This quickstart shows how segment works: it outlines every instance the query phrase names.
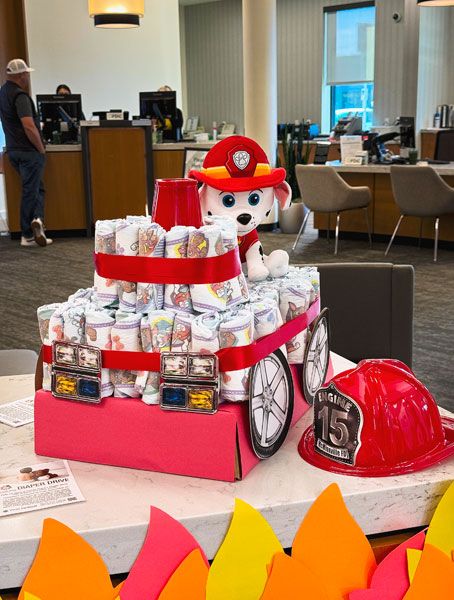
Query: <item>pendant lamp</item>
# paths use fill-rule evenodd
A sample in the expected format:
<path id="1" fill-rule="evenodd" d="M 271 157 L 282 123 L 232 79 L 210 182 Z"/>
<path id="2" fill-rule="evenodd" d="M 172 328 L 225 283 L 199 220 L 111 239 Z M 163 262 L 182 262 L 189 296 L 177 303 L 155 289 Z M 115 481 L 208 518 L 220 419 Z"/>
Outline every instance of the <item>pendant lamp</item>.
<path id="1" fill-rule="evenodd" d="M 132 28 L 139 27 L 140 23 L 140 17 L 144 17 L 144 0 L 89 0 L 88 5 L 90 17 L 94 18 L 94 26 L 100 28 Z"/>
<path id="2" fill-rule="evenodd" d="M 436 7 L 443 7 L 454 6 L 454 0 L 417 0 L 419 6 Z"/>

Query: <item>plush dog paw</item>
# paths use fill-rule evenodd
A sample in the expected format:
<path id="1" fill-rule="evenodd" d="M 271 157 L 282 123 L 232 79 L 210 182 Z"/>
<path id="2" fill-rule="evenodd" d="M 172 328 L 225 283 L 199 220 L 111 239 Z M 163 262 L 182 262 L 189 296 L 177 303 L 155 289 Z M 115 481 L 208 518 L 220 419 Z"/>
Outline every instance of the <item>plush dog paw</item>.
<path id="1" fill-rule="evenodd" d="M 250 266 L 248 264 L 248 279 L 253 282 L 262 281 L 268 277 L 270 273 L 267 267 L 262 263 L 257 263 L 259 264 L 254 264 Z"/>
<path id="2" fill-rule="evenodd" d="M 274 278 L 281 277 L 285 276 L 288 272 L 289 268 L 289 256 L 287 252 L 283 250 L 276 250 L 272 252 L 268 256 L 264 257 L 265 265 L 268 270 L 270 275 Z"/>

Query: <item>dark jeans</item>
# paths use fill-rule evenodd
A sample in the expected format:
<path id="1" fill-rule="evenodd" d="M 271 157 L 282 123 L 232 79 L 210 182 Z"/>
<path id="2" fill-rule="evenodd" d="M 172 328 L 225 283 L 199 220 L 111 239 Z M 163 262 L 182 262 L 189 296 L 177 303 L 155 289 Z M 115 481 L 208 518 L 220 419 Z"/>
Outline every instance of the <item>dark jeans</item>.
<path id="1" fill-rule="evenodd" d="M 31 221 L 36 218 L 40 218 L 44 221 L 44 201 L 45 191 L 42 179 L 45 163 L 45 155 L 35 151 L 31 151 L 9 150 L 7 154 L 11 164 L 19 174 L 22 182 L 22 198 L 21 203 L 20 216 L 22 235 L 28 238 L 32 237 Z"/>

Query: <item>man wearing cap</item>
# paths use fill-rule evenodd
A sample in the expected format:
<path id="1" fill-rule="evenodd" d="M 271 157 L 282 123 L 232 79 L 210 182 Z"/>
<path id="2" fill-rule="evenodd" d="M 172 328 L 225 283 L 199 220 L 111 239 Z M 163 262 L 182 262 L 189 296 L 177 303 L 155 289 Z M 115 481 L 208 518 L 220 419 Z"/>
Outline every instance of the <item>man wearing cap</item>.
<path id="1" fill-rule="evenodd" d="M 44 189 L 42 178 L 45 162 L 45 149 L 41 135 L 39 118 L 32 99 L 27 92 L 30 79 L 29 73 L 33 70 L 21 59 L 12 59 L 7 66 L 7 80 L 0 90 L 0 116 L 5 134 L 7 154 L 11 164 L 19 174 L 22 182 L 22 195 L 20 217 L 22 234 L 21 241 L 21 247 L 39 246 L 47 246 L 53 241 L 46 237 L 43 224 L 44 210 Z"/>

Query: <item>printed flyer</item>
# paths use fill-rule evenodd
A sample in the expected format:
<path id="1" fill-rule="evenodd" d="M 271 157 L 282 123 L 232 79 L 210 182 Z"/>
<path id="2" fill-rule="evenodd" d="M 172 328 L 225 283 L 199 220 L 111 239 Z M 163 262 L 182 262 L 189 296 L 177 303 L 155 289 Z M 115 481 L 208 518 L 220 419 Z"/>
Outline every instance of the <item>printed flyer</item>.
<path id="1" fill-rule="evenodd" d="M 83 496 L 71 472 L 67 461 L 55 461 L 30 465 L 25 465 L 19 469 L 6 474 L 0 473 L 0 516 L 4 516 L 38 510 L 56 506 L 85 501 Z"/>

